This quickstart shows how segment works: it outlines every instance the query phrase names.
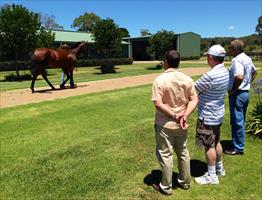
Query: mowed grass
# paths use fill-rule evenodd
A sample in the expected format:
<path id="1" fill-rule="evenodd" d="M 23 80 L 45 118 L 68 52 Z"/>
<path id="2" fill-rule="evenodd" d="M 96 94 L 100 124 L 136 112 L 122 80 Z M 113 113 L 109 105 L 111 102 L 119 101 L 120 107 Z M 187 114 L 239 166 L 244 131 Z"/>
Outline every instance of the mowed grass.
<path id="1" fill-rule="evenodd" d="M 155 156 L 154 123 L 154 107 L 150 99 L 151 93 L 151 85 L 86 95 L 63 99 L 1 109 L 0 121 L 1 135 L 1 199 L 87 199 L 205 199 L 261 199 L 262 168 L 261 163 L 262 140 L 246 137 L 245 156 L 224 156 L 224 163 L 227 176 L 220 178 L 220 185 L 212 185 L 202 186 L 195 184 L 193 178 L 205 168 L 206 161 L 203 150 L 196 148 L 194 142 L 197 111 L 191 116 L 188 143 L 188 147 L 191 158 L 192 179 L 190 190 L 185 191 L 180 189 L 174 190 L 174 194 L 168 198 L 153 190 L 151 186 L 145 183 L 151 178 L 151 171 L 160 169 Z M 228 101 L 226 97 L 226 114 L 220 139 L 224 142 L 231 139 L 230 133 Z M 249 110 L 256 100 L 251 90 L 251 99 Z M 174 157 L 174 172 L 177 173 L 176 157 Z"/>
<path id="2" fill-rule="evenodd" d="M 156 63 L 147 63 L 143 64 L 121 65 L 117 65 L 116 68 L 117 73 L 105 74 L 101 74 L 101 71 L 98 66 L 92 67 L 80 67 L 74 70 L 74 80 L 76 84 L 81 82 L 85 82 L 99 80 L 117 78 L 129 76 L 143 75 L 148 74 L 156 73 L 160 73 L 162 69 L 156 69 Z M 9 71 L 5 72 L 0 72 L 0 91 L 15 89 L 30 88 L 31 84 L 31 80 L 13 82 L 11 81 L 5 81 L 5 77 L 12 74 L 15 75 L 15 71 Z M 59 87 L 60 82 L 61 78 L 61 69 L 48 69 L 48 78 L 54 86 Z M 189 67 L 207 67 L 207 63 L 200 61 L 195 61 L 192 63 L 186 62 L 181 62 L 180 68 Z M 44 80 L 40 74 L 37 79 L 35 83 L 35 87 L 45 86 L 49 87 L 45 80 Z M 23 75 L 30 74 L 30 70 L 19 71 L 22 76 Z M 69 81 L 67 83 L 69 86 Z"/>

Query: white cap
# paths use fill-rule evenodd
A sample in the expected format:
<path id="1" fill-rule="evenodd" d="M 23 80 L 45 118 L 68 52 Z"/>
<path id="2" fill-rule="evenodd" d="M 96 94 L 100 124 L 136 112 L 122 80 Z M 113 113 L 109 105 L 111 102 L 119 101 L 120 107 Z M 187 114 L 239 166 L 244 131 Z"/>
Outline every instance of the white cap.
<path id="1" fill-rule="evenodd" d="M 214 45 L 210 47 L 208 51 L 209 52 L 204 53 L 204 55 L 208 55 L 207 54 L 220 57 L 225 57 L 226 53 L 225 49 L 220 45 Z"/>

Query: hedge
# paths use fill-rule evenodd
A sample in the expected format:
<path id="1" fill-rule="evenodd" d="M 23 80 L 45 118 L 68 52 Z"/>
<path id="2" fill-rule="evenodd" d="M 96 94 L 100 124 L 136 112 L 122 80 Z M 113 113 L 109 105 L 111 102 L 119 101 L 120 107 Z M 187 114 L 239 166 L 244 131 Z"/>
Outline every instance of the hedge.
<path id="1" fill-rule="evenodd" d="M 114 65 L 126 65 L 134 63 L 132 58 L 113 58 L 103 59 L 99 59 L 95 58 L 97 59 L 79 59 L 77 62 L 76 67 L 98 66 L 106 65 L 108 63 L 114 63 Z M 0 71 L 11 71 L 16 70 L 16 66 L 14 61 L 2 61 L 4 62 L 0 62 Z M 27 70 L 31 69 L 31 61 L 29 60 L 25 61 L 19 61 L 17 62 L 17 66 L 19 70 Z"/>

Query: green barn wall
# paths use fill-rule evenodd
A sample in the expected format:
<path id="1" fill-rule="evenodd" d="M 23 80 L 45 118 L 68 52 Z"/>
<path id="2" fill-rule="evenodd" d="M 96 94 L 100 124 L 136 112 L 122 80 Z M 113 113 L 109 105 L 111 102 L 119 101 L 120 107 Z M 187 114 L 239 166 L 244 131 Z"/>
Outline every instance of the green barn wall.
<path id="1" fill-rule="evenodd" d="M 200 55 L 200 35 L 194 33 L 188 32 L 190 33 L 185 33 L 177 35 L 177 49 L 182 57 L 188 58 L 193 57 L 199 57 Z"/>

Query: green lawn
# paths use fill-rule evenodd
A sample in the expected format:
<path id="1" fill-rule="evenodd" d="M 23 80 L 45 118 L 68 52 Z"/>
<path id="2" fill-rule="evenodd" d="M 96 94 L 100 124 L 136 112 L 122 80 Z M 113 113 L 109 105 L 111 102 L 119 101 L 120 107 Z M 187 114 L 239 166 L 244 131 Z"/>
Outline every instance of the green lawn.
<path id="1" fill-rule="evenodd" d="M 154 132 L 154 107 L 150 100 L 151 92 L 151 85 L 139 87 L 85 95 L 45 102 L 0 109 L 1 147 L 1 199 L 5 200 L 12 199 L 55 199 L 136 199 L 217 199 L 261 199 L 262 169 L 262 140 L 246 137 L 246 147 L 244 156 L 224 156 L 224 163 L 227 176 L 220 178 L 220 185 L 201 186 L 194 183 L 193 178 L 202 171 L 206 163 L 203 151 L 195 147 L 194 141 L 196 118 L 196 111 L 190 119 L 188 146 L 192 162 L 192 182 L 190 190 L 186 191 L 179 189 L 174 190 L 174 194 L 170 197 L 163 196 L 146 184 L 152 178 L 151 171 L 160 169 L 154 153 L 155 149 Z M 225 121 L 222 127 L 221 140 L 226 141 L 230 140 L 230 133 L 228 103 L 226 98 L 226 112 Z M 252 91 L 249 109 L 254 105 L 255 101 Z M 176 163 L 173 169 L 177 173 Z"/>
<path id="2" fill-rule="evenodd" d="M 162 72 L 156 69 L 156 63 L 149 63 L 147 64 L 120 65 L 116 66 L 117 73 L 111 74 L 101 74 L 101 70 L 97 67 L 85 67 L 77 68 L 77 71 L 74 71 L 74 77 L 75 83 L 92 81 L 97 80 L 117 78 L 121 77 L 141 75 Z M 0 91 L 25 88 L 30 88 L 31 80 L 26 81 L 14 82 L 5 81 L 5 77 L 16 72 L 12 71 L 10 72 L 0 72 Z M 48 69 L 48 78 L 52 84 L 58 87 L 60 83 L 61 69 Z M 188 67 L 207 67 L 207 64 L 199 61 L 195 61 L 195 63 L 181 63 L 180 68 Z M 42 76 L 38 76 L 38 79 L 35 84 L 35 87 L 44 86 L 48 86 L 46 82 L 43 80 Z M 30 70 L 20 71 L 20 75 L 30 74 Z M 68 82 L 67 84 L 69 84 L 69 80 Z"/>

